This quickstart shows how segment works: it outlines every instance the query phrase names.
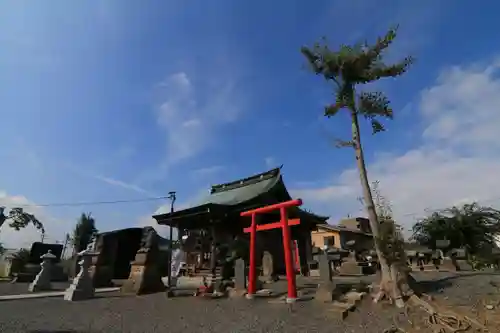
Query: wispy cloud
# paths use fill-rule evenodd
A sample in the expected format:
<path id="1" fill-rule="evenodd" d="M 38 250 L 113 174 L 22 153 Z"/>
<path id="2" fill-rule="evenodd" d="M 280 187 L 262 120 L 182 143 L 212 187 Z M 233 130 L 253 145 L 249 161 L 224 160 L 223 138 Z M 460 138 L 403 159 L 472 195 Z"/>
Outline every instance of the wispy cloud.
<path id="1" fill-rule="evenodd" d="M 108 177 L 97 175 L 92 175 L 90 176 L 94 178 L 110 185 L 120 187 L 125 189 L 134 191 L 136 192 L 153 196 L 153 194 L 149 191 L 142 188 L 136 185 L 128 183 L 115 179 Z"/>
<path id="2" fill-rule="evenodd" d="M 88 178 L 94 179 L 109 185 L 122 188 L 128 190 L 136 192 L 141 194 L 145 194 L 151 197 L 156 197 L 157 195 L 135 184 L 127 182 L 110 177 L 95 173 L 89 170 L 85 170 L 70 163 L 63 162 L 59 164 L 72 172 Z"/>
<path id="3" fill-rule="evenodd" d="M 217 165 L 213 166 L 197 169 L 192 172 L 192 175 L 197 178 L 203 178 L 212 176 L 224 170 L 225 168 L 224 166 L 220 165 Z"/>
<path id="4" fill-rule="evenodd" d="M 233 79 L 221 80 L 211 80 L 207 82 L 193 82 L 192 78 L 185 72 L 181 71 L 170 75 L 162 82 L 157 85 L 157 94 L 161 97 L 161 102 L 157 109 L 158 124 L 166 131 L 167 141 L 167 164 L 173 164 L 196 155 L 206 148 L 213 140 L 217 127 L 236 120 L 242 109 L 237 97 L 236 85 Z"/>

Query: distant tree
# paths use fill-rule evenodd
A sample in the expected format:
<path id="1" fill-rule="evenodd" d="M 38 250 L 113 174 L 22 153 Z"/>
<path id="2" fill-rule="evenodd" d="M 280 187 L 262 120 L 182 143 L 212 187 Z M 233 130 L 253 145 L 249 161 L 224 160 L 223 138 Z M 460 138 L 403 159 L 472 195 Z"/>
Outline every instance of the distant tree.
<path id="1" fill-rule="evenodd" d="M 43 224 L 32 214 L 24 212 L 23 208 L 13 208 L 10 210 L 8 215 L 4 215 L 5 207 L 0 207 L 0 229 L 5 222 L 9 220 L 9 224 L 8 225 L 18 231 L 23 228 L 27 227 L 30 224 L 34 224 L 32 225 L 43 233 L 44 235 L 45 231 Z"/>
<path id="2" fill-rule="evenodd" d="M 500 235 L 500 211 L 490 207 L 481 206 L 475 202 L 470 204 L 465 204 L 460 207 L 456 206 L 438 211 L 419 221 L 413 227 L 413 232 L 412 239 L 423 245 L 427 246 L 431 248 L 435 248 L 436 240 L 449 240 L 450 244 L 449 249 L 454 248 L 465 248 L 472 254 L 489 253 L 495 245 L 495 236 Z"/>
<path id="3" fill-rule="evenodd" d="M 82 213 L 78 220 L 74 230 L 72 239 L 73 251 L 74 254 L 84 250 L 88 245 L 92 239 L 98 232 L 95 226 L 95 220 L 90 213 Z"/>
<path id="4" fill-rule="evenodd" d="M 391 262 L 383 249 L 383 242 L 380 227 L 367 173 L 362 145 L 359 118 L 364 118 L 370 121 L 373 134 L 381 132 L 385 129 L 379 118 L 393 119 L 393 111 L 389 104 L 388 98 L 380 91 L 368 92 L 357 89 L 361 85 L 374 82 L 384 78 L 394 78 L 405 73 L 414 60 L 409 56 L 399 63 L 388 65 L 383 62 L 383 53 L 392 43 L 396 35 L 396 29 L 390 29 L 383 38 L 378 38 L 375 44 L 361 43 L 353 46 L 343 45 L 337 50 L 332 50 L 324 43 L 317 43 L 312 48 L 304 47 L 301 50 L 316 74 L 323 76 L 325 80 L 333 83 L 335 102 L 325 108 L 325 117 L 331 117 L 337 115 L 340 110 L 347 110 L 351 120 L 350 126 L 352 135 L 351 140 L 347 141 L 338 140 L 338 147 L 353 147 L 363 192 L 363 197 L 374 239 L 375 246 L 381 267 L 381 274 L 380 291 L 374 301 L 377 301 L 385 297 L 392 299 L 398 307 L 403 307 L 401 284 L 399 278 L 403 279 L 408 274 L 402 272 L 397 262 Z"/>

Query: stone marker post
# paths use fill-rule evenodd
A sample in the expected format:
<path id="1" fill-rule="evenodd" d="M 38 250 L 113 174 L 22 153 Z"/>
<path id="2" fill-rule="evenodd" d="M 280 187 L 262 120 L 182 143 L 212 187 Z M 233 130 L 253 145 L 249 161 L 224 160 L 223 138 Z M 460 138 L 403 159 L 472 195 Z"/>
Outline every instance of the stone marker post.
<path id="1" fill-rule="evenodd" d="M 316 292 L 315 300 L 321 302 L 332 302 L 336 295 L 336 289 L 335 284 L 332 280 L 332 271 L 329 258 L 328 259 L 328 254 L 324 253 L 319 256 L 319 260 L 320 282 L 318 288 Z"/>
<path id="2" fill-rule="evenodd" d="M 452 258 L 453 261 L 457 271 L 469 271 L 473 270 L 473 268 L 470 264 L 467 259 L 468 256 L 467 251 L 465 248 L 457 248 L 459 249 L 455 249 L 453 254 L 454 254 Z"/>
<path id="3" fill-rule="evenodd" d="M 246 264 L 244 260 L 240 258 L 235 261 L 234 272 L 235 279 L 234 282 L 234 295 L 237 296 L 242 296 L 246 293 L 247 285 L 247 273 Z"/>
<path id="4" fill-rule="evenodd" d="M 41 266 L 41 270 L 36 276 L 32 283 L 29 286 L 29 292 L 46 291 L 51 290 L 51 281 L 52 261 L 57 258 L 52 253 L 50 249 L 48 252 L 40 257 L 42 260 Z"/>
<path id="5" fill-rule="evenodd" d="M 92 263 L 92 255 L 87 249 L 77 254 L 82 258 L 78 263 L 80 266 L 79 272 L 75 278 L 70 286 L 66 290 L 64 296 L 64 300 L 71 301 L 77 301 L 82 300 L 89 299 L 94 297 L 95 289 L 91 278 L 89 273 L 89 269 Z"/>
<path id="6" fill-rule="evenodd" d="M 278 280 L 278 276 L 275 272 L 275 267 L 273 255 L 268 251 L 264 251 L 262 258 L 262 274 L 266 283 L 270 283 L 275 282 Z"/>

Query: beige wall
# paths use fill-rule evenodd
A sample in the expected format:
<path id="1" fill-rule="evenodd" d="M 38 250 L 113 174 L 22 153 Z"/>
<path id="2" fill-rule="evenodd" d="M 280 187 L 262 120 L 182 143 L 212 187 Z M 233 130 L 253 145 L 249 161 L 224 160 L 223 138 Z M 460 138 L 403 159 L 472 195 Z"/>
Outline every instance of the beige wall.
<path id="1" fill-rule="evenodd" d="M 315 247 L 322 248 L 324 244 L 324 238 L 327 237 L 334 237 L 335 241 L 334 242 L 334 246 L 338 248 L 342 247 L 341 246 L 339 233 L 334 231 L 327 231 L 319 230 L 317 231 L 312 231 L 311 234 L 312 246 Z"/>

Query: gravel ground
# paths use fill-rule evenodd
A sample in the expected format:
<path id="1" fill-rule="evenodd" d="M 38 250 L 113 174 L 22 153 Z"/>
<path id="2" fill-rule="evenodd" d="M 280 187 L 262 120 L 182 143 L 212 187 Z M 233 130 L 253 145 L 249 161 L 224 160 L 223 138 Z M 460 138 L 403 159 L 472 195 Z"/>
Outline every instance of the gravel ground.
<path id="1" fill-rule="evenodd" d="M 122 297 L 117 294 L 107 294 L 92 300 L 72 303 L 52 298 L 0 302 L 0 332 L 60 332 L 110 332 L 163 332 L 167 333 L 180 332 L 216 332 L 220 333 L 253 332 L 320 332 L 379 333 L 391 326 L 393 315 L 397 313 L 397 309 L 384 305 L 373 305 L 367 299 L 361 309 L 350 314 L 345 321 L 340 321 L 335 318 L 327 306 L 321 306 L 313 302 L 296 303 L 292 308 L 283 304 L 271 304 L 265 300 L 225 299 L 214 300 L 201 298 L 183 297 L 168 299 L 162 294 L 134 297 Z M 463 275 L 440 273 L 416 273 L 416 279 L 423 281 L 434 281 L 425 283 L 426 292 L 445 295 L 452 302 L 471 302 L 485 294 L 499 292 L 489 282 L 493 280 L 500 282 L 500 275 L 483 274 Z M 298 282 L 306 284 L 306 279 Z"/>
<path id="2" fill-rule="evenodd" d="M 244 299 L 208 300 L 210 299 L 186 298 L 167 299 L 161 294 L 139 297 L 116 297 L 110 296 L 74 303 L 65 302 L 60 299 L 42 299 L 4 302 L 0 303 L 0 332 L 7 332 L 76 332 L 80 333 L 87 332 L 182 332 L 186 333 L 193 332 L 319 332 L 380 332 L 391 323 L 384 320 L 379 309 L 362 313 L 352 313 L 346 321 L 340 322 L 336 320 L 324 309 L 312 303 L 297 304 L 291 312 L 285 304 L 270 304 L 264 300 L 248 301 Z"/>

